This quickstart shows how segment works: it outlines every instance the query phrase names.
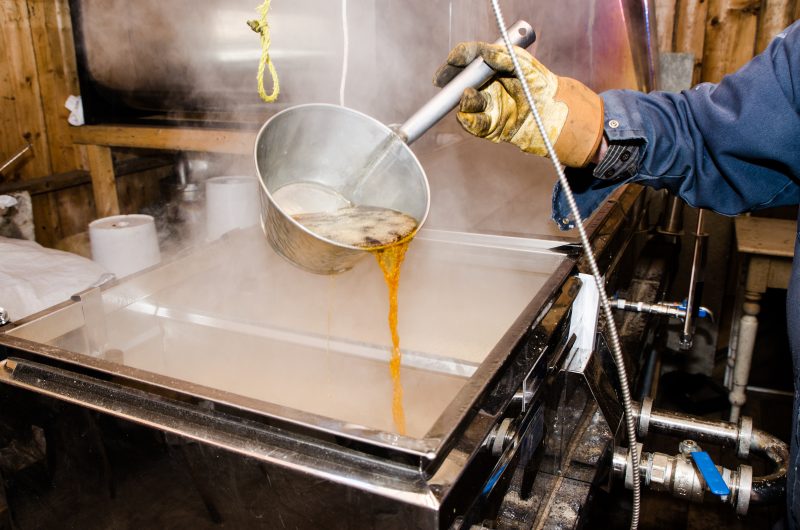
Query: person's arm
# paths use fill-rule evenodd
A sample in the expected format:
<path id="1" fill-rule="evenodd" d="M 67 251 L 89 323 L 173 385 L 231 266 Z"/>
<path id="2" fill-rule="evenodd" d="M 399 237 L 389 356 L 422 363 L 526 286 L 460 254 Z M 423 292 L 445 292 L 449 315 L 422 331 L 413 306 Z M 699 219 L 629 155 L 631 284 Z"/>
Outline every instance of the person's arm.
<path id="1" fill-rule="evenodd" d="M 601 94 L 604 101 L 604 131 L 607 148 L 594 171 L 572 170 L 568 173 L 583 217 L 589 214 L 617 187 L 626 182 L 636 182 L 657 188 L 666 188 L 693 206 L 706 208 L 729 215 L 772 206 L 797 204 L 800 200 L 800 21 L 773 41 L 766 51 L 717 85 L 703 84 L 679 94 L 657 92 L 648 94 L 630 91 L 611 91 Z M 553 198 L 553 219 L 563 228 L 570 228 L 573 224 L 561 189 L 557 185 Z"/>

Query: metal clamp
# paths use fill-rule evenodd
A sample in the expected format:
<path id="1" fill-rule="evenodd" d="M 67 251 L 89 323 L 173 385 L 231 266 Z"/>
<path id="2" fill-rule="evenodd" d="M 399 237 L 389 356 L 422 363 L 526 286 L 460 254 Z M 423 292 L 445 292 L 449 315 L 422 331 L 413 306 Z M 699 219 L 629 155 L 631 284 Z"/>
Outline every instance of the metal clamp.
<path id="1" fill-rule="evenodd" d="M 645 438 L 648 433 L 654 400 L 650 397 L 643 399 L 639 413 L 638 430 L 638 434 L 641 438 Z"/>
<path id="2" fill-rule="evenodd" d="M 753 431 L 753 422 L 751 417 L 744 416 L 739 419 L 738 428 L 737 453 L 738 458 L 746 459 L 749 455 L 751 446 Z"/>

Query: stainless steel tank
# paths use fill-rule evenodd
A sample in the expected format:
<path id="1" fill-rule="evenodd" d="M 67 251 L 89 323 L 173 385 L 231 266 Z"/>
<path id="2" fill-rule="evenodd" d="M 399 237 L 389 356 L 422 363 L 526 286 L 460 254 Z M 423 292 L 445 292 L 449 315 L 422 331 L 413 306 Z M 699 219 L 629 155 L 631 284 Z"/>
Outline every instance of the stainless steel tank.
<path id="1" fill-rule="evenodd" d="M 281 79 L 281 93 L 277 105 L 263 105 L 256 94 L 256 74 L 260 53 L 260 39 L 245 23 L 257 16 L 253 0 L 186 0 L 125 2 L 121 0 L 71 0 L 84 93 L 91 84 L 95 98 L 116 99 L 135 109 L 151 112 L 202 111 L 205 115 L 220 111 L 237 111 L 236 120 L 263 121 L 264 116 L 285 106 L 310 102 L 338 103 L 346 57 L 345 104 L 388 123 L 405 118 L 435 93 L 429 78 L 454 44 L 463 40 L 494 40 L 496 32 L 488 3 L 481 0 L 412 0 L 400 2 L 377 2 L 373 0 L 297 0 L 273 3 L 269 16 L 272 41 L 271 54 Z M 528 19 L 539 36 L 534 52 L 557 73 L 577 78 L 597 90 L 612 88 L 653 89 L 648 0 L 511 0 L 504 3 L 507 20 Z M 96 101 L 86 101 L 90 115 Z M 104 115 L 93 115 L 93 120 L 104 121 Z"/>

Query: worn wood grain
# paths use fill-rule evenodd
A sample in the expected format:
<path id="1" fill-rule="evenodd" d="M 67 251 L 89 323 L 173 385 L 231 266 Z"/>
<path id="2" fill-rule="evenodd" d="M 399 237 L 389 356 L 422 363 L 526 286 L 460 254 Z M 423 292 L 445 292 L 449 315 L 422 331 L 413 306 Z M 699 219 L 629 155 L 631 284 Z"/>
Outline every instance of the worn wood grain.
<path id="1" fill-rule="evenodd" d="M 7 77 L 3 82 L 3 91 L 11 91 L 2 96 L 12 98 L 11 108 L 5 107 L 2 112 L 10 112 L 12 123 L 8 123 L 8 117 L 3 125 L 9 127 L 3 131 L 7 139 L 6 145 L 17 142 L 22 146 L 26 140 L 33 146 L 33 155 L 16 173 L 22 180 L 52 174 L 47 132 L 42 105 L 42 98 L 38 75 L 35 49 L 31 33 L 31 24 L 26 0 L 6 0 L 0 3 L 0 17 L 3 47 L 0 51 L 3 55 Z M 47 195 L 33 198 L 33 209 L 37 241 L 46 246 L 51 246 L 63 236 L 58 214 L 58 208 L 54 197 Z"/>
<path id="2" fill-rule="evenodd" d="M 709 0 L 708 16 L 704 49 L 702 80 L 710 82 L 718 82 L 726 75 L 734 72 L 750 60 L 754 54 L 759 12 L 762 0 Z"/>
<path id="3" fill-rule="evenodd" d="M 794 246 L 796 235 L 796 222 L 791 220 L 744 216 L 736 218 L 735 223 L 738 250 L 745 253 L 792 258 L 794 252 Z"/>
<path id="4" fill-rule="evenodd" d="M 63 105 L 69 95 L 79 93 L 69 10 L 66 0 L 27 0 L 32 40 L 36 57 L 37 71 L 42 98 L 41 104 L 47 131 L 50 159 L 53 172 L 60 173 L 86 166 L 82 153 L 83 149 L 72 142 L 68 120 L 69 112 Z M 86 226 L 95 216 L 92 193 L 90 187 L 72 187 L 55 196 L 61 234 L 65 237 L 85 230 Z"/>
<path id="5" fill-rule="evenodd" d="M 656 0 L 655 5 L 656 23 L 659 52 L 663 53 L 675 51 L 673 45 L 673 39 L 676 26 L 676 12 L 677 0 Z"/>
<path id="6" fill-rule="evenodd" d="M 762 0 L 762 5 L 759 18 L 756 46 L 755 52 L 759 53 L 765 50 L 774 37 L 784 29 L 791 23 L 795 6 L 795 0 Z"/>
<path id="7" fill-rule="evenodd" d="M 103 217 L 120 214 L 120 210 L 116 187 L 112 156 L 110 148 L 105 146 L 95 145 L 86 146 L 92 181 L 93 194 L 95 202 L 95 208 L 98 217 Z"/>
<path id="8" fill-rule="evenodd" d="M 695 65 L 693 77 L 693 84 L 700 82 L 703 64 L 704 46 L 706 26 L 706 19 L 708 11 L 708 0 L 679 0 L 675 20 L 675 30 L 674 51 L 693 54 L 695 58 Z"/>
<path id="9" fill-rule="evenodd" d="M 84 126 L 72 129 L 73 142 L 89 145 L 103 145 L 113 147 L 144 148 L 240 154 L 252 154 L 257 131 L 246 131 L 211 129 L 198 129 L 133 126 Z"/>

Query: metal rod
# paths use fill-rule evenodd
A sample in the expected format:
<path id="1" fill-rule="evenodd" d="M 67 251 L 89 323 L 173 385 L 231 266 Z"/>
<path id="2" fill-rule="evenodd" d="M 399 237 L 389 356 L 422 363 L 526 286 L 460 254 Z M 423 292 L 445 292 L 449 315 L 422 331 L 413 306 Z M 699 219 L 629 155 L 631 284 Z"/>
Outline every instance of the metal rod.
<path id="1" fill-rule="evenodd" d="M 32 149 L 32 144 L 28 143 L 13 155 L 8 159 L 0 165 L 0 175 L 5 174 L 8 169 L 16 165 L 17 161 L 25 155 L 28 151 Z"/>
<path id="2" fill-rule="evenodd" d="M 705 259 L 706 255 L 705 248 L 706 248 L 705 241 L 708 236 L 704 232 L 704 210 L 699 208 L 695 238 L 695 242 L 692 261 L 692 267 L 686 305 L 686 315 L 680 339 L 680 348 L 684 350 L 690 350 L 693 345 L 693 339 L 697 309 L 696 306 L 702 294 L 702 287 L 704 280 Z"/>
<path id="3" fill-rule="evenodd" d="M 748 385 L 746 388 L 747 392 L 753 392 L 779 396 L 792 398 L 794 397 L 794 393 L 790 391 L 785 391 L 756 386 Z"/>
<path id="4" fill-rule="evenodd" d="M 665 209 L 662 223 L 659 231 L 667 235 L 677 236 L 681 235 L 683 228 L 683 208 L 684 202 L 676 196 L 670 194 Z"/>
<path id="5" fill-rule="evenodd" d="M 407 144 L 411 144 L 458 105 L 466 88 L 478 88 L 488 81 L 495 75 L 495 71 L 484 62 L 482 58 L 478 58 L 471 63 L 416 112 L 398 129 L 397 133 Z M 513 45 L 526 48 L 534 42 L 536 37 L 532 27 L 527 22 L 519 20 L 507 30 Z M 503 44 L 503 40 L 499 39 L 493 44 Z"/>

